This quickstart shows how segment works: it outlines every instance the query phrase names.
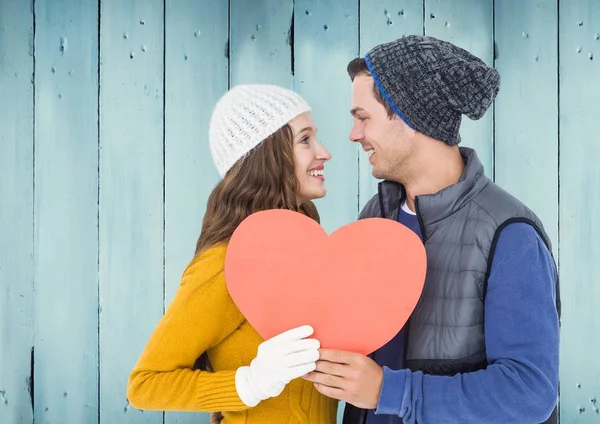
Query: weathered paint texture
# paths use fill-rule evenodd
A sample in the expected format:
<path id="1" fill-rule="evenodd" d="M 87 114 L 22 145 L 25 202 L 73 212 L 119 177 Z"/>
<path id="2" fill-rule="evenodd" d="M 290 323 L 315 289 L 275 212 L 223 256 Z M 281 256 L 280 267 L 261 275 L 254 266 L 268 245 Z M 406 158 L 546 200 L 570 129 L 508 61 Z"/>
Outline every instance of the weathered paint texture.
<path id="1" fill-rule="evenodd" d="M 228 0 L 133 0 L 34 0 L 0 2 L 0 275 L 0 423 L 95 423 L 208 424 L 208 413 L 142 412 L 127 404 L 126 385 L 129 373 L 155 326 L 176 293 L 183 270 L 193 255 L 209 193 L 219 179 L 208 149 L 208 121 L 215 102 L 232 85 L 252 82 L 273 83 L 299 91 L 311 104 L 320 139 L 333 155 L 326 167 L 327 197 L 316 202 L 327 232 L 355 220 L 359 211 L 377 189 L 365 153 L 349 141 L 351 92 L 345 65 L 377 44 L 410 33 L 433 35 L 465 47 L 499 70 L 503 81 L 496 101 L 485 117 L 475 122 L 463 117 L 462 144 L 476 148 L 489 176 L 526 203 L 541 217 L 553 241 L 553 252 L 559 263 L 563 304 L 561 363 L 561 422 L 594 423 L 600 416 L 599 328 L 599 239 L 600 141 L 595 125 L 600 113 L 600 4 L 595 0 L 548 1 L 488 0 L 380 0 Z"/>

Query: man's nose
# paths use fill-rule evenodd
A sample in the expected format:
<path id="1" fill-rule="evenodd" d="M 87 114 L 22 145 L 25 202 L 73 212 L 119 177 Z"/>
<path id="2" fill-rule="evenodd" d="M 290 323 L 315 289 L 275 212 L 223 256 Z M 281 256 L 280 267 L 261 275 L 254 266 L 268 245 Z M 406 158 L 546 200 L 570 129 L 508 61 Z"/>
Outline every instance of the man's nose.
<path id="1" fill-rule="evenodd" d="M 350 141 L 353 142 L 360 142 L 364 137 L 363 131 L 356 125 L 354 125 L 351 130 L 349 136 Z"/>

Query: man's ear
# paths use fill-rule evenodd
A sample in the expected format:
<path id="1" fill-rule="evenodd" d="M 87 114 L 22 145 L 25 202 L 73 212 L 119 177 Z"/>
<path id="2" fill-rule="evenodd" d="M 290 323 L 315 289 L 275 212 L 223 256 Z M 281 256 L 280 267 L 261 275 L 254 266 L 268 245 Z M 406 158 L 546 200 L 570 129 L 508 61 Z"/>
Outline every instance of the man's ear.
<path id="1" fill-rule="evenodd" d="M 390 122 L 392 122 L 394 126 L 395 130 L 395 135 L 397 136 L 408 137 L 406 136 L 413 137 L 415 132 L 396 114 L 390 118 Z"/>
<path id="2" fill-rule="evenodd" d="M 397 115 L 394 115 L 402 129 L 401 131 L 405 137 L 407 137 L 414 138 L 418 133 L 417 131 L 412 128 L 403 120 Z"/>

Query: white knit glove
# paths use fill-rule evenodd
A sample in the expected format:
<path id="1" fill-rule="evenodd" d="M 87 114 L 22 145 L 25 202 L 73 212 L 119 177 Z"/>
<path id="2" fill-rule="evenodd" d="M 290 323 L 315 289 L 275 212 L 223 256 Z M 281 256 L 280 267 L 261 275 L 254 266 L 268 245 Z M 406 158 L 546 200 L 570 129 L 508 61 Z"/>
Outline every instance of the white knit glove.
<path id="1" fill-rule="evenodd" d="M 290 381 L 316 369 L 316 361 L 319 357 L 320 344 L 317 339 L 305 339 L 315 331 L 309 326 L 301 326 L 278 335 L 264 342 L 259 346 L 257 355 L 252 361 L 250 365 L 241 367 L 237 370 L 235 378 L 236 389 L 241 400 L 249 407 L 256 406 L 260 401 L 279 395 Z"/>

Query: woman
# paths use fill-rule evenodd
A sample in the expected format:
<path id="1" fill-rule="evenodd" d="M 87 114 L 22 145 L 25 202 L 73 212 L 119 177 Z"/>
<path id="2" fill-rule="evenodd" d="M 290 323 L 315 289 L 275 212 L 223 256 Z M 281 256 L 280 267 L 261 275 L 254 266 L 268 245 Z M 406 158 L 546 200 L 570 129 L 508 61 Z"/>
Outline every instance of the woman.
<path id="1" fill-rule="evenodd" d="M 147 344 L 130 376 L 127 393 L 131 405 L 142 410 L 221 411 L 223 424 L 293 423 L 334 424 L 336 419 L 337 401 L 323 396 L 308 382 L 299 377 L 315 369 L 320 342 L 309 337 L 313 331 L 309 326 L 297 327 L 264 342 L 245 319 L 227 292 L 223 269 L 228 240 L 238 225 L 248 216 L 257 211 L 277 208 L 298 211 L 318 221 L 319 217 L 311 200 L 325 196 L 323 164 L 331 158 L 329 152 L 319 143 L 307 103 L 296 93 L 271 85 L 242 85 L 232 89 L 219 100 L 211 119 L 209 135 L 212 157 L 222 178 L 210 194 L 195 255 L 184 272 L 178 292 Z M 298 246 L 298 254 L 302 254 L 303 246 Z"/>

